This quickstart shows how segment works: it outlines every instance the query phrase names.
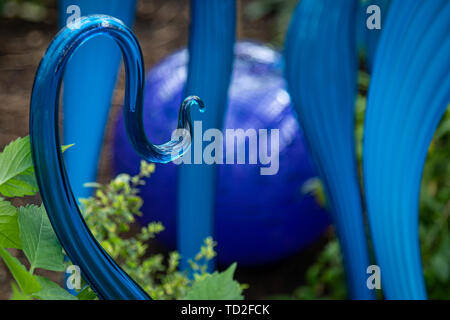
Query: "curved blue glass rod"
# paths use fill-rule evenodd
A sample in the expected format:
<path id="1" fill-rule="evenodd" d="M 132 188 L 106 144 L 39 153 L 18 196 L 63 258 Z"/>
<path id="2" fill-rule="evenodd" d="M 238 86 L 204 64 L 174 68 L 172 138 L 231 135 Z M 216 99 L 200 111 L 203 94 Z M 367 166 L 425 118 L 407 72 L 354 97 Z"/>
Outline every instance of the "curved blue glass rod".
<path id="1" fill-rule="evenodd" d="M 129 137 L 134 147 L 146 160 L 156 162 L 167 162 L 187 151 L 190 146 L 185 138 L 160 145 L 152 145 L 145 136 L 142 119 L 143 95 L 145 72 L 141 50 L 138 42 L 132 31 L 118 20 L 107 16 L 89 16 L 81 19 L 80 29 L 65 28 L 59 32 L 48 48 L 40 64 L 36 75 L 31 99 L 30 122 L 30 131 L 33 160 L 41 196 L 53 227 L 65 251 L 74 264 L 79 265 L 85 278 L 101 299 L 149 299 L 149 297 L 113 260 L 102 248 L 90 232 L 81 214 L 71 188 L 61 152 L 58 121 L 58 100 L 64 69 L 72 54 L 85 42 L 94 37 L 102 34 L 114 39 L 122 51 L 126 72 L 126 87 L 124 101 L 124 109 L 126 125 Z M 189 114 L 191 106 L 202 107 L 201 101 L 196 97 L 190 97 L 185 100 L 180 108 L 178 127 L 192 132 Z"/>
<path id="2" fill-rule="evenodd" d="M 232 70 L 234 45 L 235 41 L 236 9 L 235 0 L 191 0 L 191 19 L 189 43 L 189 54 L 188 75 L 185 95 L 198 94 L 208 107 L 208 112 L 203 114 L 194 111 L 192 116 L 195 121 L 201 121 L 203 131 L 212 128 L 222 128 L 227 101 L 228 91 Z M 182 255 L 181 269 L 186 270 L 189 266 L 188 260 L 195 257 L 206 237 L 214 235 L 214 212 L 217 168 L 213 165 L 201 164 L 194 165 L 181 165 L 178 172 L 178 219 L 177 223 L 178 243 L 178 249 Z M 209 270 L 213 269 L 213 265 L 209 264 Z M 196 152 L 194 145 L 192 151 Z M 203 150 L 199 151 L 203 154 Z"/>
<path id="3" fill-rule="evenodd" d="M 344 260 L 350 298 L 356 299 L 372 299 L 373 295 L 367 287 L 367 268 L 370 264 L 367 246 L 356 162 L 354 130 L 354 102 L 356 91 L 357 60 L 356 55 L 355 32 L 356 1 L 314 0 L 302 0 L 295 10 L 287 36 L 284 50 L 285 62 L 285 73 L 289 91 L 310 148 L 314 162 L 325 185 Z"/>
<path id="4" fill-rule="evenodd" d="M 429 146 L 436 128 L 450 101 L 450 2 L 446 0 L 412 0 L 408 2 L 393 0 L 375 58 L 374 71 L 371 80 L 366 114 L 363 153 L 363 167 L 366 202 L 376 257 L 381 270 L 382 288 L 387 299 L 427 299 L 422 269 L 419 242 L 419 203 L 421 178 Z"/>

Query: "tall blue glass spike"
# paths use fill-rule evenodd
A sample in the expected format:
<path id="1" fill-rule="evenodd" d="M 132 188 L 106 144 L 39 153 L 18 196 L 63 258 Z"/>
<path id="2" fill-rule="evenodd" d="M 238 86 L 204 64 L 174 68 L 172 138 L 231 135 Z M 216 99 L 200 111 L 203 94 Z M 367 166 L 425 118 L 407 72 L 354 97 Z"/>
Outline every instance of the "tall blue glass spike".
<path id="1" fill-rule="evenodd" d="M 446 0 L 416 0 L 406 1 L 393 0 L 390 11 L 381 37 L 374 64 L 374 70 L 371 80 L 366 115 L 363 154 L 363 166 L 365 193 L 372 237 L 377 260 L 381 270 L 382 288 L 387 299 L 423 299 L 427 298 L 421 263 L 418 228 L 419 195 L 421 179 L 428 148 L 436 128 L 450 101 L 450 2 Z"/>
<path id="2" fill-rule="evenodd" d="M 285 57 L 285 70 L 289 91 L 310 148 L 314 161 L 325 186 L 343 255 L 350 297 L 354 299 L 369 299 L 373 297 L 366 284 L 369 260 L 356 163 L 354 129 L 354 103 L 356 91 L 356 82 L 357 66 L 355 36 L 356 1 L 314 0 L 302 0 L 295 10 L 287 36 L 284 53 Z"/>
<path id="3" fill-rule="evenodd" d="M 79 29 L 63 28 L 49 46 L 40 64 L 36 75 L 32 93 L 30 115 L 30 134 L 33 160 L 40 193 L 51 222 L 61 244 L 72 262 L 80 267 L 84 277 L 94 291 L 103 299 L 149 299 L 149 297 L 113 260 L 102 248 L 92 235 L 81 214 L 71 187 L 61 151 L 58 120 L 58 105 L 61 83 L 65 68 L 72 55 L 82 44 L 96 36 L 105 35 L 113 39 L 119 45 L 125 62 L 126 78 L 126 87 L 124 101 L 124 110 L 126 129 L 133 146 L 146 160 L 154 162 L 168 162 L 188 151 L 190 140 L 184 136 L 161 145 L 153 145 L 148 141 L 144 131 L 142 118 L 143 106 L 143 92 L 145 81 L 145 72 L 141 50 L 138 42 L 131 30 L 118 20 L 107 16 L 88 16 L 81 20 Z M 190 116 L 190 107 L 204 107 L 198 97 L 187 97 L 179 109 L 178 127 L 185 132 L 190 131 L 192 137 L 192 126 Z M 96 117 L 96 110 L 91 110 L 89 117 Z"/>
<path id="4" fill-rule="evenodd" d="M 232 67 L 235 36 L 236 13 L 235 0 L 191 0 L 191 19 L 189 45 L 189 54 L 188 75 L 186 89 L 186 95 L 194 94 L 201 96 L 208 109 L 206 113 L 193 112 L 192 118 L 196 121 L 202 121 L 202 131 L 212 128 L 222 128 Z M 215 165 L 197 164 L 181 165 L 178 172 L 178 248 L 182 256 L 181 269 L 188 269 L 188 259 L 194 258 L 205 238 L 213 235 L 213 228 L 216 176 L 216 169 Z M 204 153 L 193 145 L 192 153 L 199 152 Z"/>
<path id="5" fill-rule="evenodd" d="M 120 51 L 115 42 L 106 37 L 97 37 L 96 39 L 83 45 L 71 59 L 67 67 L 63 91 L 64 121 L 63 140 L 65 145 L 75 143 L 77 147 L 72 149 L 65 154 L 65 159 L 76 199 L 90 196 L 91 189 L 82 187 L 87 182 L 96 181 L 98 163 L 113 92 L 116 82 L 118 70 L 121 58 Z M 118 18 L 130 27 L 134 23 L 136 0 L 59 0 L 58 4 L 59 24 L 60 28 L 64 27 L 74 14 L 73 5 L 79 6 L 82 16 L 93 14 L 106 14 Z"/>

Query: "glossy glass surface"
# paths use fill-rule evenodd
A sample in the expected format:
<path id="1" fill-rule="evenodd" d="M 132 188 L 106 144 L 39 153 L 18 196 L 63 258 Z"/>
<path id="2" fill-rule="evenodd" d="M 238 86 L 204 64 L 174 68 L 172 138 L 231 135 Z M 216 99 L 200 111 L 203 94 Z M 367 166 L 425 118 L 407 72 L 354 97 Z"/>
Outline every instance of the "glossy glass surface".
<path id="1" fill-rule="evenodd" d="M 427 297 L 422 268 L 419 241 L 419 206 L 421 179 L 426 157 L 434 132 L 450 101 L 450 2 L 446 0 L 412 1 L 392 1 L 384 28 L 375 57 L 373 74 L 371 78 L 365 120 L 363 156 L 363 167 L 366 203 L 377 262 L 381 268 L 383 293 L 387 299 L 423 299 Z"/>
<path id="2" fill-rule="evenodd" d="M 130 140 L 136 151 L 149 162 L 167 162 L 182 155 L 190 146 L 190 140 L 183 138 L 158 145 L 154 145 L 148 141 L 144 131 L 142 119 L 142 106 L 145 70 L 140 46 L 132 31 L 119 20 L 106 16 L 89 16 L 82 18 L 80 28 L 76 29 L 65 28 L 60 31 L 48 48 L 39 66 L 35 79 L 31 101 L 30 120 L 30 132 L 34 165 L 42 199 L 56 233 L 67 254 L 73 263 L 80 266 L 83 276 L 102 299 L 149 299 L 148 295 L 121 269 L 101 247 L 89 230 L 78 207 L 69 182 L 62 155 L 58 124 L 58 102 L 61 82 L 66 64 L 75 50 L 88 40 L 99 35 L 105 35 L 114 39 L 121 49 L 126 68 L 126 87 L 124 101 L 125 121 Z M 178 126 L 192 133 L 192 127 L 190 121 L 190 107 L 203 108 L 203 104 L 198 97 L 188 97 L 180 108 Z"/>
<path id="3" fill-rule="evenodd" d="M 356 1 L 314 0 L 302 0 L 296 9 L 286 38 L 285 51 L 286 76 L 289 92 L 310 148 L 314 162 L 325 185 L 344 260 L 350 298 L 356 299 L 372 299 L 374 294 L 367 288 L 366 282 L 369 260 L 356 162 L 354 128 L 354 103 L 356 92 L 356 82 L 357 66 L 355 34 Z"/>
<path id="4" fill-rule="evenodd" d="M 185 95 L 200 95 L 209 109 L 203 114 L 194 111 L 192 115 L 194 121 L 202 121 L 203 131 L 212 128 L 222 128 L 227 103 L 228 91 L 232 69 L 236 22 L 236 0 L 191 0 L 191 23 L 189 33 L 189 53 L 188 74 Z M 194 258 L 207 236 L 214 236 L 214 213 L 217 172 L 217 166 L 202 164 L 200 165 L 180 165 L 178 172 L 178 249 L 182 256 L 181 269 L 188 269 L 189 265 L 188 260 Z M 213 264 L 209 263 L 209 270 L 213 270 Z M 192 150 L 193 155 L 196 150 Z"/>

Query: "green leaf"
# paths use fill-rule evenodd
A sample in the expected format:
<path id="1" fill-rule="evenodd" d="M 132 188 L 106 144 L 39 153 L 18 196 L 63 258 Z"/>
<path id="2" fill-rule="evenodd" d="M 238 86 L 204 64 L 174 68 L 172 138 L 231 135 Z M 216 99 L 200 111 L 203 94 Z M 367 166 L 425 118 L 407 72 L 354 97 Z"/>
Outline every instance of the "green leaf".
<path id="1" fill-rule="evenodd" d="M 40 290 L 41 289 L 40 285 L 35 276 L 28 272 L 24 266 L 20 263 L 18 259 L 12 256 L 7 250 L 0 246 L 0 256 L 4 261 L 20 288 L 23 293 L 27 294 L 31 294 Z"/>
<path id="2" fill-rule="evenodd" d="M 78 300 L 94 300 L 98 297 L 97 296 L 93 290 L 88 286 L 84 286 L 86 287 L 78 293 L 77 296 L 76 296 Z"/>
<path id="3" fill-rule="evenodd" d="M 19 138 L 6 146 L 0 156 L 0 194 L 1 194 L 7 197 L 21 197 L 27 195 L 34 195 L 38 190 L 34 175 L 29 136 L 23 138 Z"/>
<path id="4" fill-rule="evenodd" d="M 62 248 L 57 239 L 47 215 L 45 209 L 42 205 L 40 207 L 33 205 L 19 208 L 18 218 L 20 233 L 20 237 L 22 244 L 22 248 L 31 265 L 30 271 L 36 268 L 40 268 L 53 271 L 64 271 L 64 258 Z"/>
<path id="5" fill-rule="evenodd" d="M 17 209 L 9 202 L 1 198 L 0 199 L 0 246 L 7 248 L 14 248 L 21 249 L 21 243 L 19 234 L 18 217 Z"/>
<path id="6" fill-rule="evenodd" d="M 33 294 L 33 297 L 38 298 L 42 300 L 77 300 L 77 298 L 69 293 L 64 289 L 54 282 L 44 277 L 38 276 L 37 275 L 37 279 L 42 289 L 39 291 Z"/>
<path id="7" fill-rule="evenodd" d="M 22 197 L 28 195 L 33 195 L 38 192 L 38 186 L 36 181 L 32 159 L 30 140 L 28 135 L 27 137 L 19 138 L 7 145 L 0 154 L 0 194 L 7 197 Z M 62 151 L 64 152 L 74 144 L 62 146 Z"/>
<path id="8" fill-rule="evenodd" d="M 64 152 L 68 149 L 75 145 L 76 144 L 69 144 L 71 145 L 66 145 L 61 147 L 62 152 Z"/>
<path id="9" fill-rule="evenodd" d="M 31 296 L 23 293 L 20 290 L 14 282 L 12 282 L 11 285 L 12 290 L 12 294 L 10 298 L 10 300 L 32 300 Z"/>
<path id="10" fill-rule="evenodd" d="M 219 273 L 217 271 L 210 275 L 207 275 L 193 284 L 186 296 L 186 300 L 243 300 L 242 291 L 238 282 L 232 279 L 236 268 L 236 263 L 233 263 L 228 269 L 223 272 Z"/>

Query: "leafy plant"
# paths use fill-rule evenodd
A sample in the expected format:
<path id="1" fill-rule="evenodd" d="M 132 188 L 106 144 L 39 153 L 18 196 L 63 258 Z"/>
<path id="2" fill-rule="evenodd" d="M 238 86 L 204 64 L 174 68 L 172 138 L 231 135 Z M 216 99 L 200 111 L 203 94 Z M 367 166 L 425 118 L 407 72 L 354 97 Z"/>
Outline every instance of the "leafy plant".
<path id="1" fill-rule="evenodd" d="M 0 256 L 10 271 L 17 284 L 13 284 L 13 299 L 77 299 L 69 294 L 57 284 L 46 278 L 35 274 L 35 269 L 41 269 L 53 271 L 63 271 L 64 269 L 62 249 L 51 226 L 44 208 L 32 205 L 17 208 L 4 198 L 0 198 Z M 29 137 L 17 139 L 6 146 L 0 156 L 0 195 L 9 198 L 35 194 L 38 189 L 34 174 Z M 6 249 L 18 249 L 23 251 L 28 261 L 28 269 Z"/>
<path id="2" fill-rule="evenodd" d="M 234 263 L 225 271 L 221 273 L 215 272 L 212 274 L 206 274 L 201 279 L 201 281 L 194 282 L 191 289 L 186 295 L 186 299 L 191 300 L 209 299 L 218 300 L 241 300 L 243 299 L 241 287 L 237 281 L 233 280 L 234 273 L 236 268 L 236 263 Z"/>
<path id="3" fill-rule="evenodd" d="M 50 4 L 49 1 L 39 0 L 0 0 L 0 16 L 8 18 L 17 18 L 33 22 L 38 22 L 42 21 L 46 18 L 47 14 L 47 8 Z"/>
<path id="4" fill-rule="evenodd" d="M 180 256 L 177 252 L 170 252 L 167 258 L 160 254 L 148 254 L 148 242 L 165 229 L 160 222 L 151 223 L 137 232 L 133 232 L 135 217 L 141 215 L 142 199 L 138 196 L 139 188 L 154 171 L 154 165 L 142 161 L 140 171 L 136 176 L 121 174 L 106 185 L 95 183 L 87 184 L 96 189 L 93 197 L 81 200 L 84 216 L 95 237 L 110 255 L 155 299 L 242 299 L 242 286 L 232 279 L 236 265 L 221 273 L 208 274 L 206 264 L 217 255 L 214 250 L 216 244 L 211 238 L 207 238 L 196 257 L 190 262 L 192 278 L 188 276 L 188 272 L 178 271 Z M 17 207 L 4 198 L 0 198 L 0 257 L 5 263 L 17 283 L 12 283 L 12 299 L 40 299 L 89 300 L 96 299 L 96 295 L 84 281 L 84 288 L 75 296 L 71 295 L 58 284 L 45 277 L 35 274 L 37 268 L 61 273 L 65 268 L 63 250 L 59 243 L 43 206 L 29 205 Z M 6 146 L 0 156 L 0 195 L 9 198 L 35 194 L 38 189 L 34 174 L 29 138 L 20 138 Z M 17 249 L 22 251 L 28 262 L 26 268 L 8 249 Z"/>
<path id="5" fill-rule="evenodd" d="M 216 256 L 214 249 L 216 243 L 210 238 L 205 239 L 204 244 L 197 255 L 190 263 L 192 277 L 189 277 L 187 272 L 178 271 L 180 256 L 176 251 L 169 253 L 167 259 L 161 254 L 148 254 L 148 242 L 165 229 L 160 222 L 154 222 L 136 232 L 130 234 L 130 227 L 134 225 L 136 216 L 141 216 L 142 199 L 138 195 L 140 186 L 144 185 L 146 180 L 154 171 L 154 165 L 141 160 L 140 171 L 137 175 L 120 174 L 107 185 L 92 183 L 86 185 L 96 188 L 94 197 L 80 200 L 86 221 L 94 235 L 99 242 L 136 282 L 142 286 L 150 295 L 154 299 L 182 299 L 191 297 L 206 299 L 212 298 L 209 292 L 200 289 L 204 286 L 212 286 L 225 283 L 232 289 L 233 297 L 241 298 L 242 290 L 233 279 L 235 266 L 222 273 L 216 272 L 210 275 L 207 271 L 207 263 Z M 230 291 L 215 291 L 213 298 L 218 299 L 230 296 Z"/>

